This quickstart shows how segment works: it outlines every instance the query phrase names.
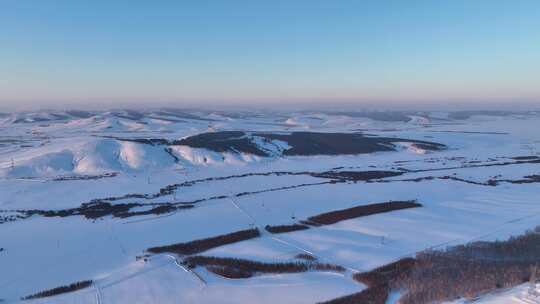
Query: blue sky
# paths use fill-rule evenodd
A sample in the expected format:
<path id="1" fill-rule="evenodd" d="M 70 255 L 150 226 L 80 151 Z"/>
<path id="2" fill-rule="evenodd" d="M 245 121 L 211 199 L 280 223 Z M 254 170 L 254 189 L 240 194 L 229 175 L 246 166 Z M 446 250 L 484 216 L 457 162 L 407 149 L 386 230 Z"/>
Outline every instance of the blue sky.
<path id="1" fill-rule="evenodd" d="M 472 101 L 540 101 L 540 2 L 535 0 L 401 1 L 316 1 L 292 0 L 255 1 L 216 0 L 212 1 L 158 1 L 0 0 L 0 105 L 21 104 L 148 102 L 177 102 L 220 103 L 307 102 L 320 101 L 441 103 Z"/>

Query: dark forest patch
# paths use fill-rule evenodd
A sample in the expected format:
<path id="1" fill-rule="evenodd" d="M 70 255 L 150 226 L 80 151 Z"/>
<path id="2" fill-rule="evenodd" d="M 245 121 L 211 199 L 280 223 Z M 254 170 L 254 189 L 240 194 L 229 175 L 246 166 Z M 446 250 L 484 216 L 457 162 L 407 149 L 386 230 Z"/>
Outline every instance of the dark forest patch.
<path id="1" fill-rule="evenodd" d="M 196 148 L 203 148 L 217 152 L 242 152 L 260 156 L 269 156 L 266 152 L 261 150 L 251 139 L 246 136 L 245 132 L 239 131 L 220 131 L 222 132 L 204 133 L 171 142 L 171 145 L 184 145 Z"/>
<path id="2" fill-rule="evenodd" d="M 353 278 L 369 287 L 360 293 L 324 303 L 384 303 L 391 290 L 399 291 L 403 294 L 398 303 L 405 304 L 420 304 L 437 303 L 461 298 L 472 299 L 489 292 L 505 288 L 510 288 L 528 281 L 535 281 L 538 275 L 537 266 L 540 262 L 540 227 L 521 235 L 504 241 L 488 241 L 474 242 L 462 245 L 450 247 L 444 250 L 431 250 L 420 252 L 413 258 L 405 258 L 367 272 L 355 274 Z"/>
<path id="3" fill-rule="evenodd" d="M 224 131 L 203 133 L 178 140 L 171 140 L 156 138 L 125 138 L 111 137 L 118 140 L 135 142 L 143 144 L 156 145 L 183 145 L 195 148 L 202 148 L 217 152 L 246 153 L 266 157 L 272 154 L 256 144 L 252 137 L 256 136 L 268 142 L 278 140 L 286 142 L 291 148 L 285 150 L 281 153 L 286 156 L 342 155 L 349 155 L 388 151 L 396 151 L 395 143 L 402 142 L 407 142 L 418 146 L 425 150 L 436 151 L 446 149 L 445 145 L 433 142 L 419 140 L 399 138 L 367 136 L 361 133 L 328 133 L 306 132 L 277 133 L 263 132 Z"/>
<path id="4" fill-rule="evenodd" d="M 292 156 L 331 155 L 361 154 L 385 151 L 396 151 L 394 143 L 401 142 L 407 142 L 421 144 L 428 150 L 440 150 L 446 147 L 441 144 L 431 142 L 398 138 L 384 137 L 375 137 L 367 136 L 361 133 L 326 133 L 304 132 L 293 132 L 289 134 L 269 133 L 253 133 L 253 135 L 259 136 L 271 140 L 280 140 L 288 143 L 291 148 L 283 151 L 283 155 Z"/>
<path id="5" fill-rule="evenodd" d="M 428 251 L 417 254 L 414 266 L 408 274 L 394 280 L 391 285 L 395 289 L 399 288 L 408 291 L 399 301 L 404 304 L 437 302 L 459 298 L 473 298 L 496 289 L 513 287 L 528 281 L 531 277 L 536 275 L 536 266 L 540 261 L 540 229 L 535 230 L 518 237 L 513 237 L 506 241 L 484 242 L 477 242 L 449 248 L 443 251 Z"/>

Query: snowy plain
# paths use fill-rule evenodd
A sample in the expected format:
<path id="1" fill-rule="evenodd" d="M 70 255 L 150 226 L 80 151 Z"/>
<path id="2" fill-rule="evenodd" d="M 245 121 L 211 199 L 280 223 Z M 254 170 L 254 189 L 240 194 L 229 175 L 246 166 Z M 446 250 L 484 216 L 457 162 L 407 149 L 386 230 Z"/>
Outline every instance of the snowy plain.
<path id="1" fill-rule="evenodd" d="M 0 214 L 5 220 L 0 222 L 0 298 L 5 303 L 17 303 L 25 296 L 82 280 L 93 280 L 92 287 L 69 293 L 25 302 L 46 303 L 316 303 L 355 293 L 363 289 L 363 285 L 350 279 L 353 273 L 367 271 L 426 249 L 434 249 L 480 240 L 503 240 L 540 225 L 539 183 L 511 183 L 540 173 L 540 163 L 519 161 L 540 156 L 540 114 L 534 112 L 503 115 L 472 115 L 465 119 L 450 119 L 447 113 L 409 113 L 404 120 L 381 120 L 360 115 L 320 112 L 266 113 L 235 113 L 204 111 L 117 111 L 105 112 L 70 112 L 46 111 L 8 114 L 0 117 Z M 252 228 L 261 230 L 260 237 L 210 249 L 204 255 L 247 259 L 264 262 L 292 262 L 299 253 L 309 253 L 322 262 L 340 265 L 346 268 L 344 273 L 319 272 L 264 274 L 244 279 L 227 279 L 199 267 L 195 273 L 186 270 L 172 254 L 156 254 L 141 258 L 148 248 L 212 237 Z M 392 150 L 355 154 L 315 155 L 286 155 L 293 145 L 282 140 L 267 140 L 251 132 L 289 133 L 294 132 L 336 133 L 361 133 L 369 136 L 433 142 L 444 145 L 445 149 L 431 150 L 407 141 L 392 143 Z M 286 225 L 323 213 L 361 205 L 415 199 L 423 207 L 377 214 L 305 230 L 272 235 L 264 230 L 266 225 Z M 94 200 L 110 201 L 114 204 L 139 204 L 129 212 L 148 210 L 148 204 L 182 203 L 193 207 L 164 213 L 123 216 L 106 215 L 98 217 L 25 215 L 31 210 L 69 210 Z M 238 130 L 267 156 L 239 150 L 182 145 L 174 142 L 194 135 Z M 342 181 L 334 183 L 313 173 L 336 171 L 374 171 L 405 172 L 401 175 L 368 181 Z M 513 289 L 484 296 L 477 303 L 540 303 L 526 295 L 524 285 Z M 162 195 L 165 186 L 188 183 Z M 500 180 L 497 186 L 486 185 L 489 180 Z"/>

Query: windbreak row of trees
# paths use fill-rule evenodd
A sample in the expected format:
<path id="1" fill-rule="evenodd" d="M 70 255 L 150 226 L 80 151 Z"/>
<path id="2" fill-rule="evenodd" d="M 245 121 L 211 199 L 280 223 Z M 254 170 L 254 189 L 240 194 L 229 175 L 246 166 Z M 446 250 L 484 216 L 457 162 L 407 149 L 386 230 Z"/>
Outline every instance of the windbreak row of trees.
<path id="1" fill-rule="evenodd" d="M 311 271 L 324 271 L 341 272 L 346 271 L 342 266 L 305 260 L 299 261 L 268 263 L 244 259 L 207 256 L 191 256 L 184 259 L 184 264 L 188 267 L 193 269 L 198 266 L 206 267 L 210 271 L 216 274 L 224 277 L 233 279 L 248 278 L 260 273 L 297 273 Z"/>
<path id="2" fill-rule="evenodd" d="M 170 245 L 154 247 L 147 249 L 148 252 L 153 253 L 166 253 L 164 252 L 175 253 L 181 255 L 190 255 L 199 253 L 207 250 L 225 245 L 234 243 L 259 237 L 260 233 L 258 229 L 254 228 L 217 236 L 183 243 L 178 243 Z"/>
<path id="3" fill-rule="evenodd" d="M 412 208 L 422 207 L 422 205 L 415 200 L 408 200 L 404 201 L 390 201 L 386 202 L 362 205 L 315 215 L 308 218 L 297 223 L 282 225 L 278 225 L 274 226 L 268 225 L 264 228 L 270 233 L 275 234 L 285 233 L 309 229 L 308 228 L 334 224 L 343 221 L 357 218 L 367 216 L 383 213 Z"/>
<path id="4" fill-rule="evenodd" d="M 53 296 L 61 294 L 75 291 L 86 288 L 92 285 L 93 281 L 91 280 L 84 280 L 86 281 L 81 281 L 73 283 L 69 285 L 62 286 L 47 290 L 42 291 L 22 298 L 24 300 L 28 300 L 41 298 Z"/>

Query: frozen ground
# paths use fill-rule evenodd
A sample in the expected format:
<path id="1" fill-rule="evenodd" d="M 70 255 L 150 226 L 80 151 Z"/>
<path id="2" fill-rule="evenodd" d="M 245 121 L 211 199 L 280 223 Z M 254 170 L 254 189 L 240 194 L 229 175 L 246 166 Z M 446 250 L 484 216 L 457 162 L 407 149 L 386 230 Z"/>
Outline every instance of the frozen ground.
<path id="1" fill-rule="evenodd" d="M 93 280 L 93 286 L 77 291 L 31 301 L 41 303 L 315 303 L 361 291 L 364 286 L 350 279 L 353 273 L 372 269 L 428 248 L 437 248 L 479 240 L 505 239 L 540 225 L 540 187 L 534 176 L 540 175 L 540 118 L 539 113 L 463 113 L 456 115 L 445 113 L 358 113 L 300 112 L 292 113 L 183 111 L 169 109 L 157 111 L 63 112 L 15 113 L 0 117 L 0 299 L 5 303 L 19 302 L 22 297 L 78 281 Z M 320 262 L 345 266 L 345 272 L 319 271 L 274 274 L 262 273 L 245 279 L 226 279 L 199 266 L 190 272 L 181 263 L 183 256 L 156 254 L 144 257 L 147 248 L 202 239 L 253 228 L 260 229 L 260 237 L 205 250 L 201 255 L 246 259 L 265 263 L 297 261 L 296 255 L 309 253 Z M 299 231 L 279 234 L 267 233 L 265 225 L 290 225 L 322 213 L 368 204 L 415 199 L 422 207 L 375 214 Z M 477 303 L 539 303 L 522 295 L 528 287 L 520 286 L 484 296 Z M 327 138 L 327 133 L 348 134 L 360 132 L 369 139 L 355 143 L 361 153 L 343 153 L 342 145 L 354 140 L 346 137 Z M 358 179 L 330 178 L 327 173 L 352 172 L 395 172 L 394 176 Z M 212 140 L 192 140 L 197 134 L 211 134 Z M 84 210 L 82 203 L 103 203 Z M 421 142 L 445 145 L 439 149 Z M 317 147 L 328 152 L 318 156 Z M 370 142 L 370 151 L 362 151 Z"/>

